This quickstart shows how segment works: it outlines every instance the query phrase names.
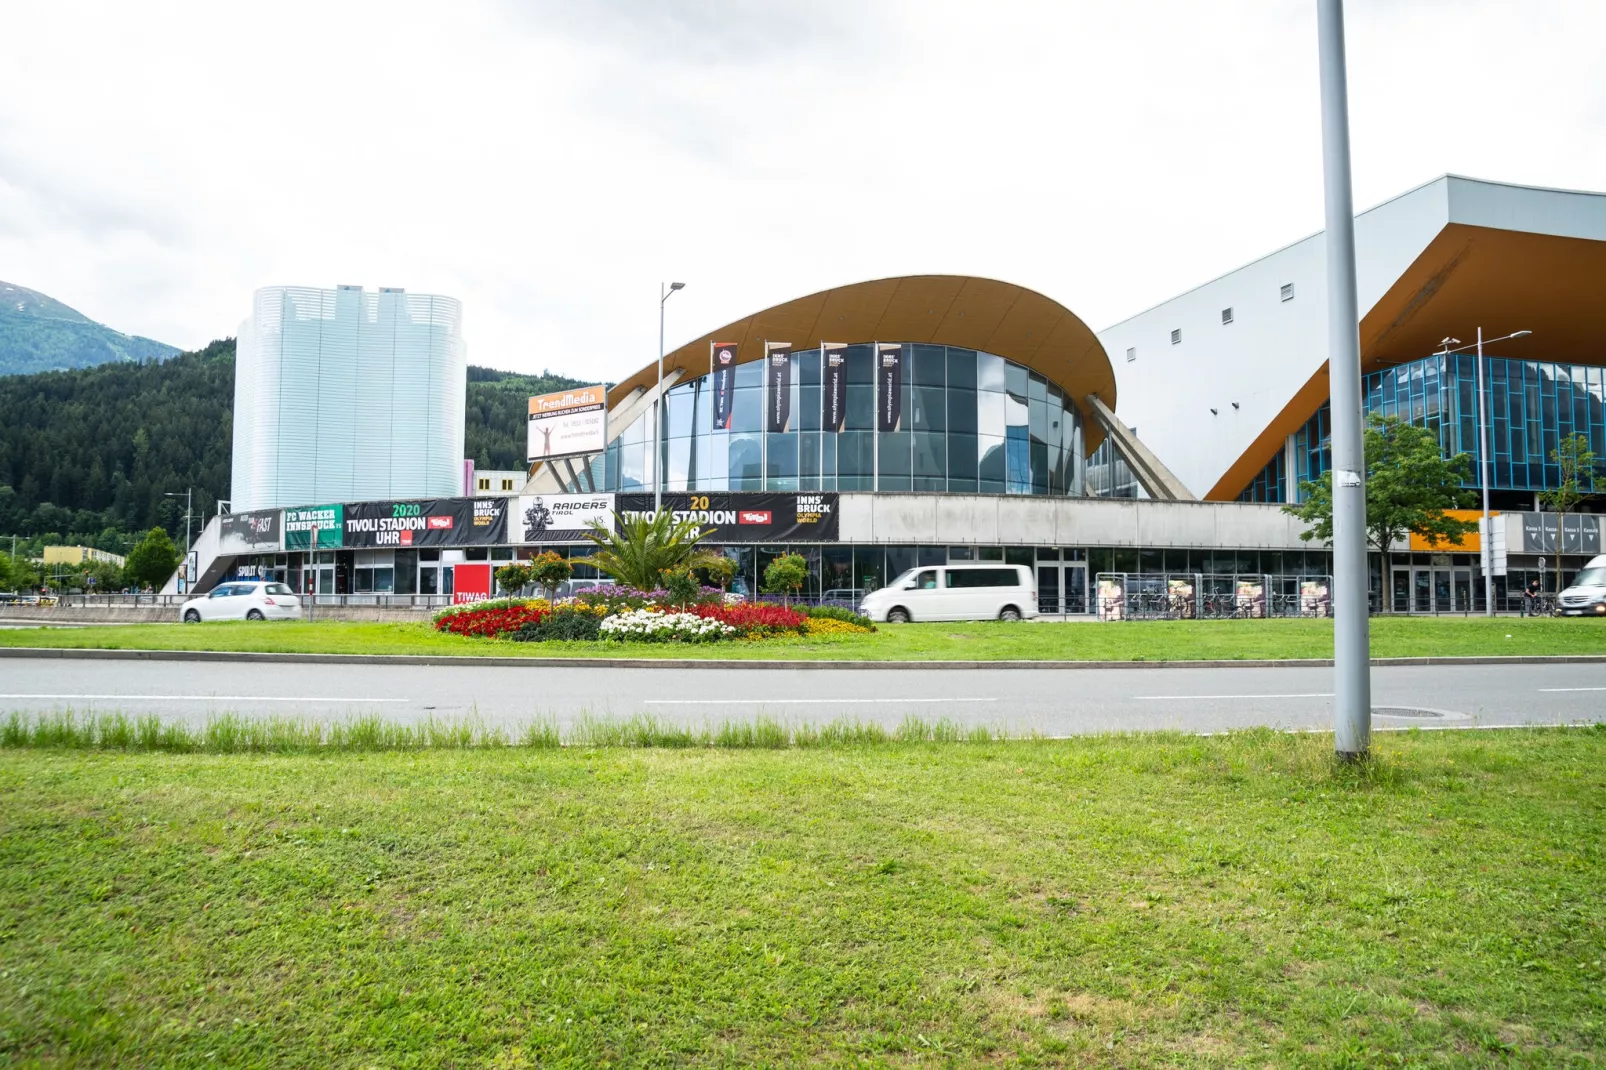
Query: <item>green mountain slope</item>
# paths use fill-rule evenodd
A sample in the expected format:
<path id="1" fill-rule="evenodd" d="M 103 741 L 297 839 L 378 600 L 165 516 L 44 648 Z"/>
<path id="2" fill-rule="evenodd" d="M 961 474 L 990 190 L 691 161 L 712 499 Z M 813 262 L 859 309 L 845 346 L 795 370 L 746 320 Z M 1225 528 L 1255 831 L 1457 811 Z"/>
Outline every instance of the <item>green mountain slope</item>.
<path id="1" fill-rule="evenodd" d="M 231 463 L 235 342 L 229 338 L 159 363 L 109 363 L 93 368 L 0 378 L 0 536 L 58 534 L 69 540 L 118 552 L 126 549 L 128 535 L 159 524 L 175 535 L 183 532 L 183 500 L 165 498 L 162 493 L 194 487 L 197 515 L 212 516 L 217 499 L 228 497 Z M 523 468 L 528 395 L 580 385 L 580 381 L 547 374 L 534 377 L 470 367 L 465 410 L 465 452 L 482 468 Z"/>
<path id="2" fill-rule="evenodd" d="M 110 362 L 162 361 L 180 352 L 174 347 L 139 336 L 126 335 L 89 319 L 77 311 L 44 294 L 0 280 L 0 375 L 29 374 L 44 371 L 91 367 Z"/>

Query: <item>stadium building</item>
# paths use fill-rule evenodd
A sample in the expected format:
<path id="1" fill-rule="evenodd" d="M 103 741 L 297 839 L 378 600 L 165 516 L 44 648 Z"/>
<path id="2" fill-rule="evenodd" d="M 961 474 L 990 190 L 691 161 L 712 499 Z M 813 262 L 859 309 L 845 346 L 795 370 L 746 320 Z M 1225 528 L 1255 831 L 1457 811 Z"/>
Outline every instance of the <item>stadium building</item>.
<path id="1" fill-rule="evenodd" d="M 503 486 L 401 492 L 395 478 L 419 468 L 394 451 L 349 459 L 351 487 L 388 464 L 389 493 L 335 495 L 324 488 L 243 500 L 282 507 L 265 518 L 215 521 L 201 584 L 228 574 L 268 575 L 336 597 L 404 600 L 469 595 L 460 579 L 541 548 L 582 556 L 585 524 L 597 516 L 651 510 L 656 489 L 668 509 L 699 519 L 708 544 L 725 548 L 750 592 L 774 555 L 796 550 L 811 562 L 810 595 L 877 588 L 908 567 L 989 559 L 1032 566 L 1043 612 L 1083 614 L 1116 604 L 1125 616 L 1187 597 L 1239 613 L 1322 611 L 1330 556 L 1280 507 L 1328 465 L 1324 237 L 1319 233 L 1096 334 L 1067 306 L 1012 283 L 957 276 L 914 276 L 850 284 L 795 299 L 711 330 L 665 356 L 661 405 L 656 362 L 607 390 L 605 431 L 585 450 L 534 462 L 518 496 Z M 1606 457 L 1606 323 L 1595 310 L 1606 287 L 1606 196 L 1487 183 L 1446 176 L 1356 217 L 1366 407 L 1436 429 L 1446 451 L 1479 454 L 1478 330 L 1489 340 L 1481 398 L 1496 521 L 1490 532 L 1498 599 L 1519 588 L 1546 554 L 1572 568 L 1600 548 L 1599 516 L 1540 516 L 1533 497 L 1559 478 L 1550 454 L 1562 436 L 1579 431 Z M 1374 554 L 1374 604 L 1407 611 L 1468 612 L 1483 606 L 1478 535 L 1456 547 L 1399 544 L 1387 563 Z M 236 463 L 236 487 L 286 484 L 261 472 L 301 445 L 290 427 L 253 416 L 249 441 L 271 443 Z M 462 378 L 428 387 L 451 392 L 461 446 Z M 439 486 L 464 487 L 456 457 Z"/>

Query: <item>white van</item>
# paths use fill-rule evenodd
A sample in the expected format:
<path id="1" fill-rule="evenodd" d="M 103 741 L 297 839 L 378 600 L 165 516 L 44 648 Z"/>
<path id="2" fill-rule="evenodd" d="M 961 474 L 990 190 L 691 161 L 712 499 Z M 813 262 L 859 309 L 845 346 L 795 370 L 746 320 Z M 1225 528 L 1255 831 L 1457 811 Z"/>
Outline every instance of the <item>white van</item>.
<path id="1" fill-rule="evenodd" d="M 1606 615 L 1606 554 L 1592 558 L 1573 580 L 1572 584 L 1560 593 L 1557 600 L 1557 613 L 1568 616 Z"/>
<path id="2" fill-rule="evenodd" d="M 1039 615 L 1037 593 L 1031 569 L 1018 565 L 978 563 L 920 567 L 904 572 L 885 587 L 865 595 L 860 611 L 875 621 L 895 622 L 994 619 L 1014 621 Z"/>

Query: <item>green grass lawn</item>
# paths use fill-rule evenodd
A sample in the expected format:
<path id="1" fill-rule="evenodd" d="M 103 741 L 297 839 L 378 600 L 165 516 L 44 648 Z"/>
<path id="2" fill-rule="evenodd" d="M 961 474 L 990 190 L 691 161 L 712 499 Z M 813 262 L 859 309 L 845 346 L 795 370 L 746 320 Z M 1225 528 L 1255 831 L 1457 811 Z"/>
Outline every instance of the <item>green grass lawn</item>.
<path id="1" fill-rule="evenodd" d="M 1372 766 L 1335 768 L 1329 738 L 1260 732 L 1220 738 L 1112 737 L 1045 743 L 888 744 L 799 750 L 503 749 L 222 757 L 0 748 L 0 1063 L 31 1065 L 335 1066 L 856 1065 L 1601 1065 L 1606 1042 L 1606 730 L 1388 734 Z"/>
<path id="2" fill-rule="evenodd" d="M 884 625 L 871 635 L 697 645 L 601 643 L 518 643 L 436 634 L 427 623 L 313 622 L 162 624 L 0 631 L 0 646 L 397 654 L 638 657 L 839 660 L 1149 660 L 1323 658 L 1332 656 L 1331 620 L 1284 620 L 1006 624 L 979 622 Z M 1606 654 L 1606 619 L 1379 617 L 1372 621 L 1372 653 L 1379 657 L 1422 656 Z"/>

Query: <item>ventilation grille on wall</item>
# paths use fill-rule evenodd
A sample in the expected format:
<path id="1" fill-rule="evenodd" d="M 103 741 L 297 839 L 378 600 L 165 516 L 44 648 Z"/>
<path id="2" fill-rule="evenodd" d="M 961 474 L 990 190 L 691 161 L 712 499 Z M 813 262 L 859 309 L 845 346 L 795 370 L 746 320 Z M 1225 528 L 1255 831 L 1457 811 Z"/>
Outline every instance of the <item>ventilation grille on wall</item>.
<path id="1" fill-rule="evenodd" d="M 1170 338 L 1171 344 L 1176 345 L 1180 344 L 1182 335 L 1181 329 L 1175 329 L 1171 331 Z"/>
<path id="2" fill-rule="evenodd" d="M 1233 323 L 1233 309 L 1230 307 L 1221 310 L 1221 321 L 1223 325 L 1227 325 Z"/>
<path id="3" fill-rule="evenodd" d="M 1285 302 L 1293 299 L 1294 295 L 1294 284 L 1288 283 L 1282 285 L 1280 290 L 1281 300 Z"/>
<path id="4" fill-rule="evenodd" d="M 1127 362 L 1133 362 L 1136 360 L 1137 354 L 1135 347 L 1130 347 L 1126 349 L 1126 358 Z"/>

